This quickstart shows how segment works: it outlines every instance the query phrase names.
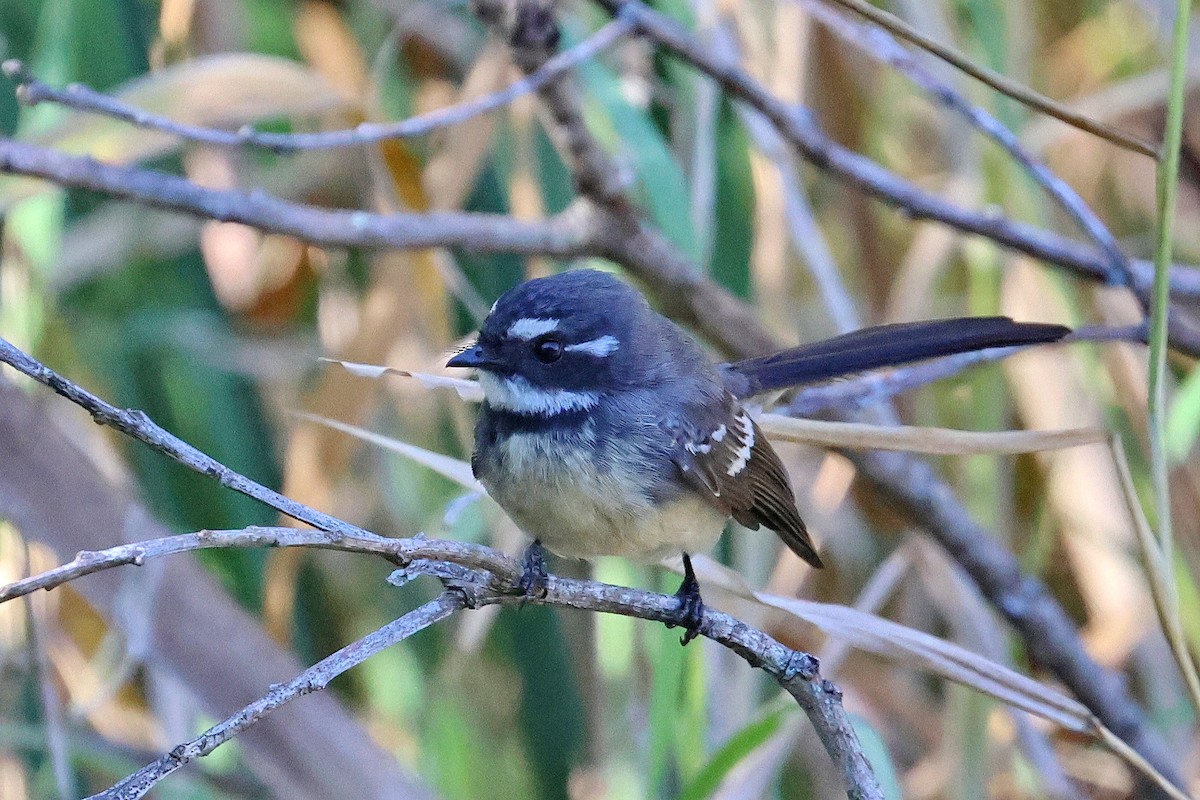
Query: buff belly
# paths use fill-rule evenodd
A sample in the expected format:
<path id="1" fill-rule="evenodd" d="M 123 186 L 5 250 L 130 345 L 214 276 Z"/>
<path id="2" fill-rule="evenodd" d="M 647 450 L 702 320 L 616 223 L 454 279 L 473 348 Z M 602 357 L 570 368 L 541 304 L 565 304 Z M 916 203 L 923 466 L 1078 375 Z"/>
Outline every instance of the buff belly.
<path id="1" fill-rule="evenodd" d="M 632 464 L 597 464 L 592 448 L 535 434 L 517 435 L 500 444 L 480 478 L 491 495 L 526 534 L 541 541 L 550 551 L 566 557 L 581 558 L 615 555 L 652 562 L 682 552 L 702 552 L 712 547 L 723 529 L 727 517 L 699 497 L 685 491 L 678 498 L 655 505 L 636 481 Z"/>

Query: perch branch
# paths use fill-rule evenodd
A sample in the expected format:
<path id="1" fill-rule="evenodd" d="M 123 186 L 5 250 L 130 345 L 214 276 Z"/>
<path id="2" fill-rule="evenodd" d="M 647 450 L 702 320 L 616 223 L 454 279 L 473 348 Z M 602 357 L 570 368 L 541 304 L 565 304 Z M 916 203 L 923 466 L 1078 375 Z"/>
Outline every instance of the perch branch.
<path id="1" fill-rule="evenodd" d="M 680 616 L 677 597 L 587 581 L 550 576 L 545 597 L 528 599 L 516 589 L 522 570 L 517 562 L 490 548 L 422 537 L 411 539 L 354 539 L 316 530 L 256 527 L 242 530 L 204 531 L 150 540 L 77 555 L 74 560 L 52 570 L 0 587 L 0 603 L 42 589 L 48 590 L 84 576 L 123 565 L 141 565 L 154 558 L 208 548 L 312 547 L 383 556 L 392 563 L 401 563 L 403 581 L 431 573 L 456 589 L 334 654 L 189 742 L 184 743 L 96 797 L 108 800 L 132 800 L 145 794 L 156 782 L 188 762 L 205 755 L 287 701 L 324 688 L 330 680 L 370 656 L 464 607 L 531 602 L 634 617 L 675 626 Z M 699 633 L 731 649 L 750 664 L 769 673 L 793 697 L 809 717 L 843 777 L 849 798 L 883 798 L 876 780 L 841 704 L 840 690 L 819 676 L 819 664 L 812 656 L 789 649 L 771 637 L 717 610 L 705 607 Z"/>
<path id="2" fill-rule="evenodd" d="M 113 566 L 144 563 L 146 559 L 184 550 L 211 547 L 224 537 L 231 546 L 251 547 L 304 545 L 378 554 L 414 573 L 442 562 L 453 565 L 458 576 L 482 570 L 492 577 L 463 587 L 467 604 L 478 605 L 500 602 L 512 591 L 522 571 L 517 563 L 497 551 L 478 545 L 424 538 L 397 540 L 381 537 L 285 497 L 233 471 L 153 423 L 144 413 L 116 408 L 0 339 L 0 362 L 7 363 L 87 410 L 98 424 L 110 426 L 155 448 L 169 457 L 287 515 L 320 527 L 320 531 L 286 529 L 251 529 L 229 533 L 203 532 L 122 546 L 99 553 L 82 553 L 69 564 L 38 577 L 0 588 L 0 602 Z M 850 800 L 883 800 L 882 791 L 842 706 L 840 690 L 820 678 L 815 658 L 789 649 L 765 634 L 719 612 L 706 608 L 698 634 L 725 645 L 752 664 L 769 672 L 805 711 L 840 772 Z M 193 758 L 198 757 L 291 698 L 313 691 L 363 658 L 437 620 L 415 627 L 401 625 L 410 615 L 338 652 L 350 660 L 340 671 L 329 671 L 342 662 L 326 659 L 287 685 L 292 694 L 273 692 L 196 739 L 177 748 L 100 795 L 108 800 L 129 800 L 144 795 L 159 779 Z M 552 576 L 543 602 L 676 624 L 679 616 L 678 598 L 584 581 L 570 581 Z M 311 683 L 313 669 L 325 683 Z"/>

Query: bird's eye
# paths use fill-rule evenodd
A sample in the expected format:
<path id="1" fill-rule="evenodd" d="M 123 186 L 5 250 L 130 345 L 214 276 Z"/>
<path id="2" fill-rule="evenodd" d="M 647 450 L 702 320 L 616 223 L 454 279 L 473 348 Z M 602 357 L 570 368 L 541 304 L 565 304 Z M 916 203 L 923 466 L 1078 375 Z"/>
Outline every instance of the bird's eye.
<path id="1" fill-rule="evenodd" d="M 551 336 L 543 336 L 537 338 L 533 344 L 533 351 L 536 358 L 543 363 L 548 364 L 555 362 L 561 357 L 564 351 L 564 347 L 562 343 L 558 338 Z"/>

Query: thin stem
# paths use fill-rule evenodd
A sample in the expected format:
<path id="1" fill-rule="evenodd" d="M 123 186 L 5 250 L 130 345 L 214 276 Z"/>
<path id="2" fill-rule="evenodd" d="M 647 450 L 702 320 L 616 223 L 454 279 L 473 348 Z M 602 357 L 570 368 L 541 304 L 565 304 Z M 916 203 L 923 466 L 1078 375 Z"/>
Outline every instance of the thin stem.
<path id="1" fill-rule="evenodd" d="M 323 689 L 336 677 L 381 651 L 444 619 L 465 606 L 465 598 L 460 592 L 448 592 L 332 654 L 306 670 L 287 683 L 273 686 L 267 694 L 193 739 L 174 748 L 160 758 L 126 777 L 112 787 L 93 796 L 88 800 L 135 800 L 144 796 L 162 779 L 194 760 L 209 754 L 219 746 L 253 725 L 276 709 L 297 698 Z"/>
<path id="2" fill-rule="evenodd" d="M 1056 119 L 1127 149 L 1155 159 L 1159 158 L 1159 152 L 1154 144 L 1091 119 L 999 73 L 973 62 L 966 56 L 920 32 L 897 17 L 862 0 L 823 0 L 859 14 L 899 38 L 906 40 L 1004 95 Z"/>
<path id="3" fill-rule="evenodd" d="M 1163 155 L 1157 173 L 1157 221 L 1154 265 L 1155 269 L 1151 301 L 1149 396 L 1148 406 L 1151 467 L 1160 544 L 1167 564 L 1172 566 L 1174 550 L 1170 503 L 1168 458 L 1165 445 L 1166 392 L 1165 388 L 1169 306 L 1169 275 L 1180 163 L 1191 3 L 1186 0 L 1177 0 L 1174 26 L 1172 66 Z"/>
<path id="4" fill-rule="evenodd" d="M 10 60 L 3 63 L 4 74 L 18 83 L 18 98 L 31 105 L 47 102 L 124 121 L 135 126 L 167 133 L 189 141 L 228 147 L 256 146 L 280 153 L 359 146 L 393 139 L 412 138 L 465 122 L 477 116 L 507 106 L 520 97 L 536 91 L 570 70 L 611 47 L 631 32 L 633 27 L 629 21 L 617 18 L 573 47 L 557 54 L 536 71 L 502 89 L 484 96 L 394 123 L 365 122 L 352 129 L 312 133 L 282 134 L 258 131 L 249 126 L 231 131 L 181 123 L 135 107 L 81 84 L 73 84 L 62 89 L 49 86 L 28 73 L 20 61 Z"/>

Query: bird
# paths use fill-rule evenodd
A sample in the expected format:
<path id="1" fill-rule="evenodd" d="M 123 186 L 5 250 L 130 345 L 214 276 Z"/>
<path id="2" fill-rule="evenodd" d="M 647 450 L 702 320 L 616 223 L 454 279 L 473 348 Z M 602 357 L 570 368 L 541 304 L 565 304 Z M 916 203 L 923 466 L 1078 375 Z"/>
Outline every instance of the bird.
<path id="1" fill-rule="evenodd" d="M 684 645 L 697 635 L 704 607 L 689 554 L 709 550 L 731 519 L 749 529 L 769 528 L 799 557 L 817 569 L 824 564 L 800 514 L 786 468 L 743 402 L 754 395 L 886 366 L 984 348 L 1058 341 L 1071 330 L 1061 325 L 1016 322 L 1006 317 L 972 317 L 877 326 L 756 358 L 719 365 L 685 329 L 653 309 L 639 290 L 607 271 L 580 269 L 529 280 L 501 294 L 483 323 L 476 339 L 449 359 L 447 367 L 474 369 L 484 394 L 475 425 L 471 470 L 495 501 L 533 541 L 524 555 L 520 589 L 529 594 L 544 593 L 547 579 L 543 547 L 563 557 L 587 559 L 613 555 L 649 562 L 681 552 L 685 575 L 677 595 Z"/>

